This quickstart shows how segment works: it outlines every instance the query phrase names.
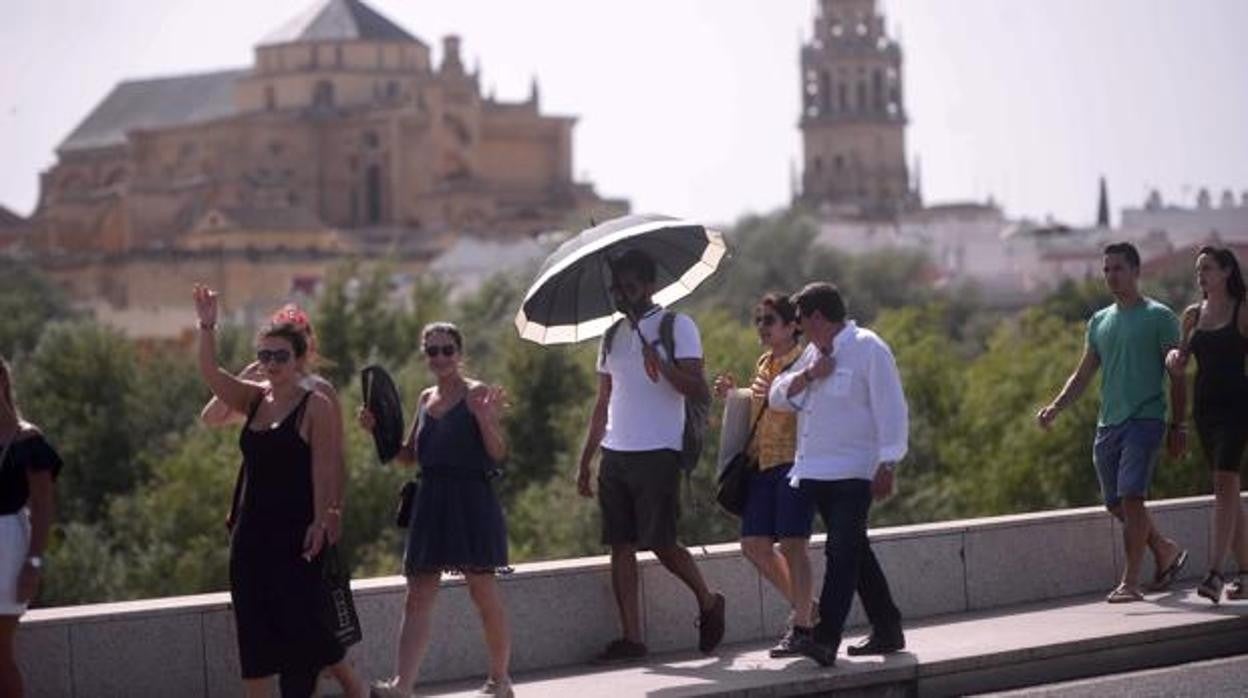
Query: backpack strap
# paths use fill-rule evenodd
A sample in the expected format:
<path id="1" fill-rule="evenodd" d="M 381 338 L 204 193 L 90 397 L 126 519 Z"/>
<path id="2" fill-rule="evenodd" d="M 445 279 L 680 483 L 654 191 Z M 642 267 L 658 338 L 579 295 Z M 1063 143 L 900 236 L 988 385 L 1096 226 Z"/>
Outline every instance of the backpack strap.
<path id="1" fill-rule="evenodd" d="M 676 313 L 665 309 L 660 322 L 659 333 L 659 338 L 660 342 L 668 354 L 668 358 L 672 363 L 676 363 L 676 349 L 674 333 L 674 325 L 676 317 Z"/>
<path id="2" fill-rule="evenodd" d="M 601 347 L 600 356 L 604 363 L 607 355 L 609 355 L 614 338 L 623 322 L 625 322 L 626 318 L 621 318 L 611 325 L 604 334 Z"/>

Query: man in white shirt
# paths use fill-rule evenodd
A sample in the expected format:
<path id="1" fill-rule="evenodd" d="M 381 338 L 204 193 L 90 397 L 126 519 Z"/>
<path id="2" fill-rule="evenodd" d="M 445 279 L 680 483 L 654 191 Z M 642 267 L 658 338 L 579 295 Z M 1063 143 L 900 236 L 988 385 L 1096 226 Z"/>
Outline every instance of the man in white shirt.
<path id="1" fill-rule="evenodd" d="M 874 333 L 846 320 L 845 304 L 835 285 L 812 282 L 793 298 L 810 344 L 791 370 L 774 381 L 769 394 L 772 408 L 798 412 L 798 437 L 795 463 L 790 473 L 791 484 L 810 495 L 827 527 L 825 578 L 819 602 L 820 620 L 813 629 L 794 627 L 793 649 L 825 666 L 834 664 L 854 592 L 858 592 L 873 630 L 867 640 L 846 650 L 850 655 L 887 654 L 905 648 L 900 613 L 893 601 L 886 577 L 870 547 L 867 535 L 867 520 L 872 499 L 892 495 L 895 465 L 907 452 L 908 409 L 891 349 Z"/>
<path id="2" fill-rule="evenodd" d="M 623 636 L 609 644 L 596 660 L 603 663 L 639 659 L 648 653 L 641 634 L 636 551 L 649 550 L 692 591 L 699 605 L 699 650 L 710 654 L 724 637 L 724 595 L 709 590 L 689 551 L 677 542 L 681 473 L 680 456 L 683 445 L 686 398 L 698 398 L 708 390 L 703 374 L 701 341 L 695 323 L 685 314 L 674 314 L 672 332 L 675 356 L 667 356 L 660 336 L 665 310 L 652 301 L 657 276 L 655 262 L 641 250 L 633 249 L 611 262 L 612 290 L 617 306 L 627 317 L 604 336 L 598 362 L 599 386 L 597 400 L 581 457 L 577 479 L 578 493 L 592 498 L 590 463 L 602 447 L 597 489 L 603 524 L 603 543 L 611 548 L 612 580 Z"/>

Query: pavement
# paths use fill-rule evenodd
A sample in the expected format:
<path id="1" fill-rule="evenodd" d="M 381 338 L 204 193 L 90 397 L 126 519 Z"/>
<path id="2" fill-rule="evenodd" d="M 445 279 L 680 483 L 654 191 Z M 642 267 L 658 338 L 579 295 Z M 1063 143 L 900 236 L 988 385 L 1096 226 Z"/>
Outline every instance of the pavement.
<path id="1" fill-rule="evenodd" d="M 576 666 L 514 676 L 516 695 L 549 698 L 599 696 L 774 696 L 844 694 L 867 695 L 962 695 L 1032 686 L 1037 690 L 1062 691 L 1052 683 L 1248 653 L 1248 602 L 1225 603 L 1215 607 L 1187 587 L 1149 596 L 1143 603 L 1108 605 L 1101 596 L 1081 597 L 982 612 L 939 617 L 906 626 L 907 649 L 886 658 L 849 658 L 842 653 L 834 667 L 821 668 L 805 658 L 771 659 L 766 654 L 771 642 L 724 646 L 714 657 L 693 652 L 651 656 L 645 663 L 607 668 Z M 417 696 L 471 696 L 481 681 L 418 686 Z M 1219 669 L 1191 670 L 1200 675 L 1223 676 Z M 843 647 L 861 638 L 864 628 L 847 637 Z M 1141 695 L 1136 693 L 1107 694 L 1097 690 L 1096 695 Z"/>

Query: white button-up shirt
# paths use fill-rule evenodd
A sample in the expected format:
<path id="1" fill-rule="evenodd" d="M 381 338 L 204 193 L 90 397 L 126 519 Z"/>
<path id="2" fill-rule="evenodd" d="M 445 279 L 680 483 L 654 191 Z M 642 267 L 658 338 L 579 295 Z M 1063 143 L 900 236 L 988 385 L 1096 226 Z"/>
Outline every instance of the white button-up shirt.
<path id="1" fill-rule="evenodd" d="M 769 402 L 772 409 L 798 412 L 796 457 L 790 476 L 791 485 L 797 486 L 802 479 L 821 480 L 861 479 L 872 480 L 880 463 L 900 461 L 907 452 L 908 430 L 908 409 L 894 357 L 886 343 L 872 331 L 858 327 L 851 321 L 834 337 L 831 355 L 835 362 L 833 373 L 813 383 L 792 398 L 787 395 L 791 384 L 803 370 L 815 363 L 821 350 L 812 342 L 790 370 L 774 380 L 770 390 Z"/>

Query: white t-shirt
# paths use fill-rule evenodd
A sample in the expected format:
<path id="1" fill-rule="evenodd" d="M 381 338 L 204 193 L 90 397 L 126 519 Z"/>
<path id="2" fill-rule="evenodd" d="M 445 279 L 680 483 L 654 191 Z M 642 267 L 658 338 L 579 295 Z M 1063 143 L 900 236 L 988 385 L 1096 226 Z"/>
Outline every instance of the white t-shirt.
<path id="1" fill-rule="evenodd" d="M 657 382 L 651 380 L 645 370 L 640 338 L 626 320 L 616 329 L 609 354 L 599 350 L 598 373 L 612 376 L 612 388 L 608 409 L 607 425 L 602 447 L 616 451 L 681 450 L 683 443 L 685 397 L 660 375 Z M 697 326 L 689 316 L 676 312 L 673 329 L 676 359 L 702 359 L 702 348 Z M 665 360 L 670 360 L 659 338 L 663 309 L 656 307 L 639 321 L 640 332 Z"/>

